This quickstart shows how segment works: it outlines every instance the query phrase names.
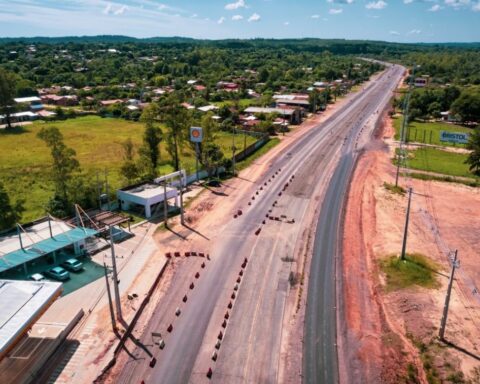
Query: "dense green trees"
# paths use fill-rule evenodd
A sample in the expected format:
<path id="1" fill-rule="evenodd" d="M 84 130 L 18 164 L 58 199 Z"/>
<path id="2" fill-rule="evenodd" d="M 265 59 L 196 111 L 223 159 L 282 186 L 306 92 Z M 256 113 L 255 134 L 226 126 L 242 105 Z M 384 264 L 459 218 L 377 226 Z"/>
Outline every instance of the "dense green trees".
<path id="1" fill-rule="evenodd" d="M 146 173 L 150 178 L 156 177 L 156 170 L 160 160 L 161 155 L 160 148 L 160 144 L 163 139 L 163 133 L 157 121 L 159 116 L 160 111 L 157 104 L 151 104 L 143 111 L 141 119 L 145 124 L 145 129 L 143 139 L 143 145 L 140 149 L 140 153 L 143 158 L 146 165 Z"/>
<path id="2" fill-rule="evenodd" d="M 480 178 L 480 127 L 477 127 L 472 134 L 469 142 L 467 146 L 468 149 L 472 150 L 466 162 L 469 164 L 469 168 L 472 173 Z"/>
<path id="3" fill-rule="evenodd" d="M 0 67 L 0 113 L 5 115 L 6 118 L 7 128 L 11 130 L 11 118 L 10 118 L 13 107 L 14 102 L 14 98 L 16 94 L 16 82 L 15 75 L 5 70 Z"/>
<path id="4" fill-rule="evenodd" d="M 0 231 L 12 228 L 20 219 L 21 215 L 24 210 L 23 206 L 24 202 L 23 200 L 17 200 L 13 205 L 10 200 L 9 196 L 6 191 L 2 182 L 0 182 Z"/>
<path id="5" fill-rule="evenodd" d="M 57 127 L 49 127 L 43 128 L 38 132 L 38 137 L 45 142 L 50 149 L 52 158 L 52 176 L 55 187 L 55 193 L 49 204 L 49 211 L 56 215 L 64 216 L 72 210 L 71 204 L 79 200 L 72 201 L 69 194 L 70 190 L 70 183 L 74 173 L 80 170 L 79 161 L 75 158 L 76 154 L 74 150 L 66 146 L 63 141 L 63 136 Z M 78 192 L 78 187 L 72 190 Z"/>
<path id="6" fill-rule="evenodd" d="M 463 90 L 460 95 L 452 104 L 452 112 L 459 115 L 464 122 L 480 122 L 480 87 L 471 87 Z"/>

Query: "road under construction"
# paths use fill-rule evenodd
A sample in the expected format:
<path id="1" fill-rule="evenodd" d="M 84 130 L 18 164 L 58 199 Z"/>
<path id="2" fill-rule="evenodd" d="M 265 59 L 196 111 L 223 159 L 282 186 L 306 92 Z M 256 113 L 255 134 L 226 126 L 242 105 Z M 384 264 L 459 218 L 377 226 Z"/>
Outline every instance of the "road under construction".
<path id="1" fill-rule="evenodd" d="M 307 301 L 305 320 L 302 380 L 306 383 L 334 383 L 338 381 L 336 338 L 337 309 L 336 301 L 337 276 L 342 276 L 336 268 L 339 234 L 345 196 L 359 151 L 368 141 L 404 72 L 404 67 L 389 65 L 382 74 L 369 83 L 325 121 L 289 145 L 282 154 L 270 162 L 268 171 L 252 182 L 238 207 L 212 240 L 208 258 L 197 258 L 198 275 L 178 279 L 161 300 L 144 330 L 140 341 L 150 345 L 153 333 L 165 343 L 146 354 L 140 344 L 115 381 L 121 383 L 139 382 L 154 383 L 272 383 L 281 381 L 281 355 L 285 308 L 292 279 L 291 268 L 303 240 L 302 233 L 307 228 L 316 227 L 314 246 L 309 265 Z"/>

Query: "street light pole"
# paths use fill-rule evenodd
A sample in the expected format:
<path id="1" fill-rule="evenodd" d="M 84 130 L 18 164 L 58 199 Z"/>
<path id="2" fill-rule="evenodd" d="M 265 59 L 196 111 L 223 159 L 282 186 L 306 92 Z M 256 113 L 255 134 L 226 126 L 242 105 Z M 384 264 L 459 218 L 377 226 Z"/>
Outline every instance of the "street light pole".
<path id="1" fill-rule="evenodd" d="M 117 320 L 122 321 L 123 317 L 122 318 L 121 300 L 118 283 L 118 278 L 116 262 L 116 258 L 114 246 L 113 235 L 113 228 L 114 227 L 110 226 L 110 241 L 112 261 L 112 266 L 114 285 L 115 300 L 117 312 Z"/>
<path id="2" fill-rule="evenodd" d="M 236 150 L 235 145 L 235 127 L 233 127 L 232 144 L 232 161 L 233 175 L 235 178 L 235 154 Z"/>

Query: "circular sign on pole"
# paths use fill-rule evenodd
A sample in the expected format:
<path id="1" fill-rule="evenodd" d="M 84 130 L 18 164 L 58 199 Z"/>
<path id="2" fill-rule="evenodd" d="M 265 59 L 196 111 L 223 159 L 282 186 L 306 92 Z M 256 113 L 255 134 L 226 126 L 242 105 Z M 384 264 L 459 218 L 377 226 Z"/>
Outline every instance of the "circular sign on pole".
<path id="1" fill-rule="evenodd" d="M 190 130 L 190 138 L 191 142 L 199 143 L 203 141 L 203 129 L 200 127 L 191 127 Z"/>

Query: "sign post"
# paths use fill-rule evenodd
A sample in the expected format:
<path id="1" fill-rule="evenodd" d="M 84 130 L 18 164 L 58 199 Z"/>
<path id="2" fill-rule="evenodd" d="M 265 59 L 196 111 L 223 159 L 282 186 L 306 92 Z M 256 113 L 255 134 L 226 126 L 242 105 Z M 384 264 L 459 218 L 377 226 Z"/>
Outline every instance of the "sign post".
<path id="1" fill-rule="evenodd" d="M 196 163 L 196 180 L 198 183 L 199 179 L 199 145 L 203 140 L 203 129 L 200 127 L 191 127 L 190 130 L 190 141 L 194 143 L 195 143 Z"/>
<path id="2" fill-rule="evenodd" d="M 440 131 L 440 141 L 445 142 L 449 142 L 463 144 L 467 144 L 469 141 L 469 137 L 468 133 L 456 132 Z"/>

